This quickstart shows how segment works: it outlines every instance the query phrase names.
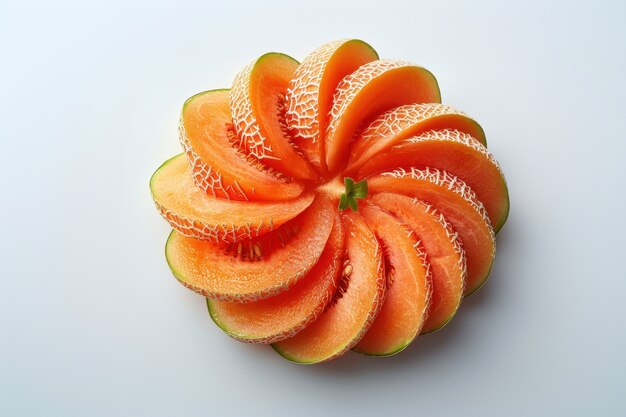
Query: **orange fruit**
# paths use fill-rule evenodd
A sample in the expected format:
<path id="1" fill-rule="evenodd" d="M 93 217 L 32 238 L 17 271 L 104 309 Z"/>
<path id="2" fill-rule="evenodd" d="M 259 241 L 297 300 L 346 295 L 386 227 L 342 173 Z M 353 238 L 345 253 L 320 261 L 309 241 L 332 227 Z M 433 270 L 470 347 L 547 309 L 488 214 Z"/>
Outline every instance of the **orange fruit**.
<path id="1" fill-rule="evenodd" d="M 186 287 L 206 297 L 210 317 L 227 335 L 244 342 L 270 344 L 281 356 L 298 363 L 326 362 L 352 349 L 369 355 L 388 356 L 407 348 L 419 335 L 440 329 L 458 312 L 463 298 L 479 288 L 489 276 L 495 255 L 495 233 L 505 224 L 509 210 L 508 190 L 501 168 L 486 147 L 486 137 L 481 125 L 460 111 L 442 103 L 438 83 L 430 71 L 408 62 L 383 59 L 364 41 L 349 39 L 324 44 L 300 63 L 283 53 L 266 53 L 237 74 L 230 89 L 201 92 L 185 102 L 180 120 L 180 140 L 184 153 L 167 161 L 152 176 L 149 187 L 158 210 L 174 229 L 166 243 L 166 258 L 175 277 Z"/>

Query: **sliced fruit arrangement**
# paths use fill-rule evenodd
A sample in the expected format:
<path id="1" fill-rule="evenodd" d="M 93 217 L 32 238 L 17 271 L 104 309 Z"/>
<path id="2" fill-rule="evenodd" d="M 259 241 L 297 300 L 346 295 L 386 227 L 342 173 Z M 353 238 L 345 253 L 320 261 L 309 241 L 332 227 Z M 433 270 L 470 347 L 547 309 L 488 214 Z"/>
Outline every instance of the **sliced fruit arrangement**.
<path id="1" fill-rule="evenodd" d="M 342 354 L 361 340 L 375 319 L 383 303 L 385 288 L 385 276 L 383 252 L 374 234 L 361 217 L 349 212 L 344 218 L 347 229 L 346 253 L 341 279 L 336 292 L 323 314 L 314 322 L 294 336 L 273 345 L 274 349 L 282 356 L 292 361 L 302 363 L 315 363 L 329 360 Z"/>
<path id="2" fill-rule="evenodd" d="M 446 220 L 444 216 L 431 206 L 421 201 L 397 194 L 381 193 L 372 197 L 373 203 L 392 214 L 414 233 L 414 238 L 419 239 L 421 245 L 427 254 L 430 268 L 433 295 L 431 299 L 422 329 L 422 333 L 429 333 L 442 327 L 453 317 L 460 305 L 463 295 L 466 279 L 466 258 L 459 235 Z"/>
<path id="3" fill-rule="evenodd" d="M 284 118 L 285 108 L 285 96 L 290 81 L 299 63 L 285 54 L 267 53 L 247 66 L 236 77 L 231 88 L 230 107 L 237 140 L 240 149 L 260 162 L 292 177 L 314 180 L 317 176 L 316 172 L 300 151 L 295 146 L 287 130 Z"/>
<path id="4" fill-rule="evenodd" d="M 216 198 L 205 193 L 194 184 L 185 157 L 181 154 L 165 162 L 152 176 L 150 186 L 153 198 L 159 211 L 172 227 L 185 236 L 202 239 L 232 243 L 242 239 L 249 239 L 260 236 L 287 222 L 302 212 L 312 203 L 314 196 L 313 192 L 308 192 L 292 200 L 284 201 L 250 202 L 238 201 Z"/>
<path id="5" fill-rule="evenodd" d="M 207 303 L 211 316 L 216 324 L 231 336 L 242 341 L 254 343 L 271 343 L 291 337 L 316 319 L 334 295 L 343 267 L 342 263 L 344 251 L 345 235 L 344 227 L 341 221 L 337 216 L 325 248 L 315 266 L 299 281 L 292 288 L 275 296 L 256 302 L 248 303 L 226 302 L 207 298 Z"/>
<path id="6" fill-rule="evenodd" d="M 395 145 L 376 154 L 365 163 L 358 172 L 357 177 L 366 177 L 373 174 L 395 169 L 426 168 L 434 168 L 451 173 L 460 178 L 475 192 L 479 200 L 483 203 L 496 233 L 503 226 L 508 215 L 509 205 L 508 189 L 500 166 L 485 146 L 480 143 L 470 135 L 456 130 L 445 129 L 429 131 L 417 136 L 398 141 Z"/>
<path id="7" fill-rule="evenodd" d="M 223 300 L 244 302 L 258 300 L 284 291 L 301 279 L 317 262 L 325 246 L 331 230 L 335 210 L 326 196 L 318 196 L 316 200 L 303 215 L 296 218 L 272 232 L 263 235 L 257 239 L 243 240 L 224 246 L 212 242 L 185 237 L 176 231 L 172 232 L 166 246 L 166 257 L 171 269 L 179 281 L 189 288 L 208 297 Z M 297 251 L 298 256 L 294 256 L 293 251 Z"/>
<path id="8" fill-rule="evenodd" d="M 373 177 L 368 182 L 371 192 L 390 192 L 410 196 L 428 203 L 437 208 L 446 218 L 461 238 L 467 259 L 467 277 L 466 294 L 470 294 L 482 285 L 489 275 L 495 255 L 495 234 L 484 206 L 477 198 L 472 189 L 460 179 L 446 172 L 433 169 L 420 170 L 413 168 L 409 170 L 400 169 Z"/>
<path id="9" fill-rule="evenodd" d="M 216 197 L 237 200 L 277 200 L 297 197 L 304 190 L 302 184 L 290 182 L 285 175 L 257 161 L 238 147 L 230 114 L 229 101 L 229 90 L 215 90 L 197 94 L 186 101 L 182 111 L 179 131 L 181 143 L 189 161 L 193 178 L 199 188 Z"/>
<path id="10" fill-rule="evenodd" d="M 431 276 L 430 265 L 421 243 L 416 236 L 408 227 L 393 216 L 377 207 L 367 205 L 362 208 L 362 214 L 366 222 L 379 239 L 385 259 L 386 287 L 385 301 L 379 314 L 368 331 L 355 347 L 356 351 L 370 355 L 383 356 L 392 355 L 407 347 L 420 332 L 426 320 L 431 297 Z"/>
<path id="11" fill-rule="evenodd" d="M 340 81 L 346 76 L 357 70 L 360 66 L 378 59 L 378 55 L 372 47 L 363 41 L 354 39 L 347 39 L 328 43 L 319 48 L 308 56 L 296 70 L 290 83 L 286 98 L 286 105 L 285 120 L 293 135 L 294 142 L 304 151 L 310 161 L 322 172 L 326 171 L 324 140 L 327 123 L 327 116 L 333 104 L 333 95 Z"/>
<path id="12" fill-rule="evenodd" d="M 348 166 L 345 171 L 350 172 L 361 165 L 382 150 L 387 149 L 399 141 L 421 133 L 444 128 L 455 129 L 465 132 L 486 146 L 485 134 L 480 125 L 460 111 L 451 106 L 435 103 L 426 103 L 424 104 L 413 104 L 397 107 L 381 115 L 364 128 L 357 138 L 352 148 Z"/>
<path id="13" fill-rule="evenodd" d="M 166 260 L 179 283 L 205 297 L 210 317 L 228 335 L 242 342 L 270 344 L 285 359 L 306 364 L 328 361 L 351 350 L 368 355 L 387 356 L 404 350 L 419 336 L 444 327 L 460 309 L 463 298 L 478 289 L 488 279 L 495 257 L 495 234 L 505 224 L 509 210 L 508 190 L 501 168 L 487 148 L 484 130 L 475 120 L 441 101 L 438 83 L 430 71 L 409 62 L 381 59 L 369 44 L 352 38 L 322 45 L 300 63 L 283 53 L 266 53 L 238 73 L 230 89 L 205 91 L 189 98 L 183 106 L 179 127 L 180 141 L 184 152 L 166 161 L 150 178 L 150 191 L 158 210 L 173 229 L 166 243 Z"/>
<path id="14" fill-rule="evenodd" d="M 329 171 L 333 173 L 337 171 L 345 165 L 347 154 L 353 138 L 361 124 L 392 108 L 402 105 L 414 103 L 439 103 L 441 99 L 438 83 L 433 75 L 426 69 L 403 61 L 387 60 L 377 60 L 362 66 L 342 80 L 335 91 L 325 139 L 326 161 Z"/>

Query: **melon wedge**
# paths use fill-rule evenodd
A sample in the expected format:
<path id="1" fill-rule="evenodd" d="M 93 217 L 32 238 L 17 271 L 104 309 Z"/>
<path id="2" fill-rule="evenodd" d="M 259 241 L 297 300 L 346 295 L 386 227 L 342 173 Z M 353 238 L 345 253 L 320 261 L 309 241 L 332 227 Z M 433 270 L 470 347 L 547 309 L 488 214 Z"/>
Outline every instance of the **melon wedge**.
<path id="1" fill-rule="evenodd" d="M 361 353 L 378 356 L 388 356 L 398 353 L 408 346 L 420 332 L 425 321 L 430 300 L 431 275 L 430 268 L 421 244 L 416 236 L 405 225 L 390 214 L 375 206 L 363 205 L 360 211 L 366 222 L 379 239 L 385 252 L 387 282 L 384 302 L 380 312 L 365 335 L 353 349 Z"/>
<path id="2" fill-rule="evenodd" d="M 428 70 L 403 61 L 385 60 L 377 60 L 364 65 L 351 74 L 345 77 L 339 84 L 334 94 L 333 103 L 330 113 L 325 142 L 326 162 L 330 173 L 336 173 L 345 163 L 351 142 L 358 128 L 365 123 L 394 107 L 414 103 L 437 103 L 441 101 L 439 88 L 436 79 Z"/>
<path id="3" fill-rule="evenodd" d="M 319 196 L 303 214 L 274 232 L 263 236 L 259 240 L 235 245 L 235 249 L 229 249 L 211 242 L 186 237 L 175 231 L 169 236 L 166 246 L 166 258 L 171 269 L 177 279 L 188 288 L 207 297 L 222 301 L 239 302 L 253 302 L 278 294 L 286 290 L 303 278 L 318 260 L 328 240 L 336 211 L 329 198 Z M 250 248 L 250 257 L 242 256 L 240 247 L 253 248 L 258 245 L 258 257 Z"/>
<path id="4" fill-rule="evenodd" d="M 388 192 L 401 194 L 416 198 L 430 204 L 443 214 L 461 238 L 467 261 L 467 281 L 464 295 L 469 295 L 480 287 L 487 279 L 490 273 L 495 255 L 495 235 L 485 208 L 468 185 L 458 178 L 444 171 L 429 168 L 422 170 L 413 168 L 409 170 L 400 169 L 382 174 L 368 179 L 370 193 Z"/>
<path id="5" fill-rule="evenodd" d="M 339 82 L 347 75 L 355 71 L 362 65 L 378 59 L 376 51 L 369 45 L 362 41 L 354 39 L 336 41 L 325 44 L 306 57 L 295 72 L 289 86 L 286 97 L 286 107 L 285 120 L 291 132 L 295 142 L 305 154 L 310 162 L 322 173 L 327 169 L 324 157 L 324 135 L 326 127 L 327 116 L 332 104 L 333 94 Z"/>
<path id="6" fill-rule="evenodd" d="M 290 182 L 248 157 L 233 143 L 234 135 L 229 106 L 229 90 L 213 90 L 194 95 L 186 101 L 183 107 L 180 123 L 180 141 L 188 158 L 195 183 L 206 192 L 215 197 L 237 200 L 279 200 L 297 197 L 303 190 L 303 185 L 296 182 Z"/>
<path id="7" fill-rule="evenodd" d="M 430 130 L 455 129 L 468 134 L 486 146 L 486 140 L 484 132 L 481 126 L 462 112 L 451 106 L 437 103 L 425 103 L 423 104 L 411 104 L 395 108 L 381 115 L 368 125 L 360 134 L 353 145 L 349 159 L 347 171 L 353 171 L 369 160 L 374 155 L 388 149 L 400 140 L 423 133 Z"/>
<path id="8" fill-rule="evenodd" d="M 379 172 L 402 168 L 408 169 L 413 167 L 422 169 L 428 167 L 444 170 L 462 179 L 476 194 L 478 198 L 484 205 L 495 231 L 499 231 L 506 221 L 509 210 L 509 198 L 507 186 L 503 173 L 498 163 L 489 151 L 468 134 L 455 130 L 430 131 L 418 136 L 400 140 L 396 145 L 378 153 L 359 170 L 357 177 L 362 178 Z"/>
<path id="9" fill-rule="evenodd" d="M 290 81 L 299 64 L 296 60 L 286 55 L 278 53 L 269 53 L 262 56 L 244 68 L 236 77 L 231 88 L 230 105 L 233 124 L 240 148 L 263 164 L 294 178 L 315 180 L 318 175 L 312 166 L 291 142 L 284 119 L 285 95 Z"/>
<path id="10" fill-rule="evenodd" d="M 452 319 L 459 307 L 463 297 L 466 278 L 466 257 L 458 233 L 454 231 L 443 215 L 431 206 L 427 204 L 409 197 L 396 194 L 382 193 L 372 197 L 371 201 L 396 217 L 412 230 L 421 243 L 428 257 L 432 274 L 432 296 L 427 315 L 427 319 L 422 329 L 422 333 L 428 333 L 439 329 Z"/>
<path id="11" fill-rule="evenodd" d="M 184 154 L 179 154 L 164 163 L 153 175 L 150 181 L 151 192 L 158 210 L 171 226 L 184 236 L 221 242 L 232 242 L 242 239 L 254 238 L 268 232 L 292 219 L 309 207 L 314 198 L 313 193 L 307 193 L 294 199 L 275 202 L 255 202 L 233 201 L 211 197 L 196 186 L 192 178 L 188 164 Z"/>
<path id="12" fill-rule="evenodd" d="M 311 269 L 307 275 L 288 290 L 270 298 L 252 303 L 235 303 L 214 300 L 207 298 L 207 303 L 210 315 L 215 323 L 230 336 L 239 340 L 252 343 L 272 343 L 293 336 L 319 316 L 333 296 L 341 270 L 344 251 L 344 243 L 345 235 L 343 225 L 337 215 L 327 244 L 316 265 Z"/>
<path id="13" fill-rule="evenodd" d="M 344 215 L 347 232 L 346 249 L 351 268 L 348 278 L 345 274 L 332 301 L 318 319 L 293 337 L 271 345 L 279 354 L 289 360 L 300 363 L 309 364 L 326 361 L 343 354 L 357 343 L 363 336 L 377 315 L 384 298 L 385 283 L 383 254 L 375 236 L 359 215 L 351 213 Z"/>

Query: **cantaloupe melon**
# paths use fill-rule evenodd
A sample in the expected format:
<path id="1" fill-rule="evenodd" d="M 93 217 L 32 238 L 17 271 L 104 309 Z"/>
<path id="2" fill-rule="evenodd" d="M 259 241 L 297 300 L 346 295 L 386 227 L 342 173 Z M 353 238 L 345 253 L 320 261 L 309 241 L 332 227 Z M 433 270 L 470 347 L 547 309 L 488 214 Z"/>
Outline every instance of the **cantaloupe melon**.
<path id="1" fill-rule="evenodd" d="M 347 228 L 346 259 L 342 279 L 333 300 L 317 320 L 291 338 L 273 344 L 274 349 L 282 356 L 294 362 L 310 364 L 329 360 L 344 353 L 360 341 L 375 319 L 384 301 L 385 281 L 383 252 L 375 236 L 360 216 L 350 213 L 343 217 Z"/>
<path id="2" fill-rule="evenodd" d="M 345 235 L 344 228 L 341 220 L 337 217 L 334 223 L 332 231 L 325 248 L 316 264 L 308 273 L 290 289 L 267 299 L 249 303 L 241 303 L 222 301 L 207 298 L 207 305 L 211 316 L 215 323 L 229 335 L 242 341 L 253 343 L 271 343 L 288 338 L 296 334 L 317 318 L 325 308 L 334 295 L 340 275 L 343 269 L 342 261 L 344 251 Z"/>
<path id="3" fill-rule="evenodd" d="M 406 225 L 384 210 L 372 205 L 363 205 L 361 211 L 366 222 L 378 238 L 385 256 L 386 290 L 384 303 L 379 314 L 366 334 L 353 349 L 361 353 L 378 356 L 387 356 L 397 353 L 407 347 L 420 332 L 428 316 L 428 309 L 431 297 L 431 274 L 430 265 L 420 240 L 416 236 Z"/>
<path id="4" fill-rule="evenodd" d="M 181 154 L 165 162 L 153 175 L 150 182 L 152 196 L 159 211 L 172 227 L 185 236 L 219 242 L 229 242 L 261 236 L 295 217 L 307 208 L 313 201 L 314 195 L 310 192 L 294 199 L 280 202 L 256 202 L 234 201 L 212 197 L 194 185 L 185 156 Z"/>
<path id="5" fill-rule="evenodd" d="M 285 101 L 288 85 L 299 63 L 287 55 L 278 53 L 267 53 L 247 66 L 236 76 L 231 88 L 230 105 L 235 133 L 240 148 L 263 164 L 271 167 L 279 172 L 295 178 L 313 180 L 317 179 L 317 173 L 301 152 L 292 143 L 284 121 Z"/>
<path id="6" fill-rule="evenodd" d="M 485 134 L 481 126 L 462 112 L 451 106 L 438 103 L 419 103 L 396 107 L 382 114 L 363 129 L 356 138 L 351 150 L 346 171 L 351 172 L 380 152 L 389 148 L 401 140 L 433 130 L 454 129 L 468 134 L 486 146 L 486 139 Z"/>
<path id="7" fill-rule="evenodd" d="M 397 106 L 414 103 L 437 103 L 441 101 L 439 87 L 434 76 L 426 69 L 403 61 L 385 60 L 377 60 L 364 65 L 343 79 L 338 86 L 333 99 L 333 105 L 330 111 L 325 143 L 325 157 L 328 168 L 331 173 L 335 173 L 345 165 L 349 147 L 356 132 L 360 125 L 388 110 Z"/>
<path id="8" fill-rule="evenodd" d="M 310 161 L 322 172 L 326 171 L 325 151 L 324 146 L 328 113 L 332 105 L 334 92 L 340 81 L 346 76 L 357 70 L 360 66 L 378 59 L 378 55 L 372 47 L 363 41 L 355 39 L 350 39 L 331 42 L 322 46 L 309 55 L 296 70 L 290 83 L 287 93 L 285 119 L 295 142 L 302 150 Z"/>
<path id="9" fill-rule="evenodd" d="M 305 276 L 317 262 L 330 234 L 335 211 L 328 198 L 320 196 L 314 202 L 303 214 L 274 231 L 261 236 L 257 239 L 240 241 L 226 246 L 207 241 L 185 237 L 176 231 L 172 232 L 166 244 L 166 257 L 172 271 L 178 280 L 187 287 L 207 297 L 225 301 L 246 302 L 260 300 L 285 291 Z M 298 256 L 293 256 L 293 251 L 297 251 Z"/>
<path id="10" fill-rule="evenodd" d="M 418 200 L 396 194 L 382 193 L 373 196 L 371 201 L 375 204 L 397 217 L 404 225 L 410 229 L 415 238 L 419 239 L 429 263 L 432 283 L 432 294 L 424 325 L 421 331 L 427 333 L 440 329 L 452 319 L 459 307 L 462 300 L 466 281 L 466 257 L 462 245 L 461 239 L 443 215 L 430 205 Z"/>
<path id="11" fill-rule="evenodd" d="M 495 231 L 499 231 L 506 221 L 509 210 L 509 198 L 507 185 L 500 167 L 491 153 L 481 144 L 470 135 L 456 130 L 443 129 L 429 131 L 418 136 L 411 137 L 398 141 L 395 145 L 377 153 L 362 166 L 356 177 L 361 178 L 392 169 L 433 168 L 445 171 L 463 180 L 475 192 L 477 197 L 484 205 Z"/>
<path id="12" fill-rule="evenodd" d="M 368 182 L 370 189 L 373 193 L 382 192 L 395 193 L 412 197 L 428 203 L 442 213 L 461 238 L 467 261 L 467 279 L 465 294 L 469 295 L 480 287 L 487 279 L 491 271 L 495 254 L 495 235 L 485 208 L 470 187 L 460 179 L 444 171 L 433 169 L 418 170 L 414 168 L 410 170 L 400 169 L 371 178 Z"/>
<path id="13" fill-rule="evenodd" d="M 439 85 L 430 71 L 404 61 L 380 59 L 372 47 L 360 40 L 350 39 L 326 43 L 300 63 L 283 53 L 268 53 L 253 61 L 236 75 L 230 90 L 212 90 L 192 96 L 183 106 L 179 130 L 184 153 L 167 161 L 151 176 L 150 189 L 158 210 L 174 229 L 166 243 L 166 257 L 173 274 L 184 286 L 206 297 L 211 318 L 229 336 L 248 343 L 269 343 L 282 356 L 299 364 L 328 361 L 352 349 L 371 355 L 386 356 L 403 350 L 420 335 L 442 328 L 458 311 L 463 297 L 478 289 L 489 276 L 495 255 L 495 232 L 505 224 L 509 209 L 508 191 L 501 168 L 487 149 L 483 127 L 461 111 L 441 103 Z"/>
<path id="14" fill-rule="evenodd" d="M 180 140 L 189 161 L 193 178 L 198 187 L 214 197 L 243 201 L 292 199 L 302 193 L 304 186 L 296 181 L 291 181 L 284 175 L 264 165 L 244 152 L 237 146 L 229 108 L 229 90 L 214 90 L 197 94 L 187 100 L 183 107 L 179 129 Z"/>

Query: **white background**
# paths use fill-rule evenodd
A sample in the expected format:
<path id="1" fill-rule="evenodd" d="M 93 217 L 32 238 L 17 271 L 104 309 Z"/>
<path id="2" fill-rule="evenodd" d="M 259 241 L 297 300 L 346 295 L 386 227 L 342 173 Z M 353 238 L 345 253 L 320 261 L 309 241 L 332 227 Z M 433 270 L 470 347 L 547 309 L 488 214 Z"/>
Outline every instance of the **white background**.
<path id="1" fill-rule="evenodd" d="M 330 415 L 599 416 L 626 415 L 625 249 L 626 63 L 626 8 L 619 2 L 370 2 L 268 2 L 248 3 L 172 1 L 33 2 L 0 0 L 0 216 L 2 220 L 0 302 L 0 415 L 79 416 Z M 198 91 L 229 86 L 237 70 L 266 51 L 282 51 L 301 59 L 321 43 L 342 37 L 359 37 L 371 43 L 384 58 L 404 58 L 430 68 L 439 79 L 444 102 L 460 107 L 484 125 L 491 149 L 507 174 L 512 204 L 510 219 L 498 238 L 497 264 L 487 285 L 463 304 L 458 316 L 443 331 L 418 339 L 405 353 L 384 360 L 351 354 L 327 364 L 305 368 L 282 360 L 270 348 L 240 344 L 222 334 L 209 320 L 202 298 L 184 289 L 170 275 L 162 251 L 169 228 L 153 208 L 148 187 L 149 175 L 167 158 L 179 152 L 176 121 L 183 101 Z"/>

